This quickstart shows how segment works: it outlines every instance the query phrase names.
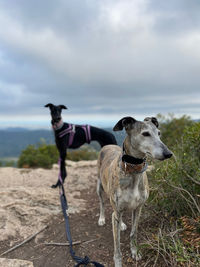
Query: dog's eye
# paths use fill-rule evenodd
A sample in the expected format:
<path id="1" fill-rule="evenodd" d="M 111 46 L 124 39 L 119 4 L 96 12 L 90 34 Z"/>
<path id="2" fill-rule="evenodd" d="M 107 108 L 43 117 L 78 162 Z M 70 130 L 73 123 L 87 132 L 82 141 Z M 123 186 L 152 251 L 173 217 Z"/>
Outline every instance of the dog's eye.
<path id="1" fill-rule="evenodd" d="M 151 136 L 149 132 L 143 132 L 142 135 L 146 137 L 149 136 Z"/>
<path id="2" fill-rule="evenodd" d="M 161 134 L 161 132 L 158 132 L 159 137 Z"/>

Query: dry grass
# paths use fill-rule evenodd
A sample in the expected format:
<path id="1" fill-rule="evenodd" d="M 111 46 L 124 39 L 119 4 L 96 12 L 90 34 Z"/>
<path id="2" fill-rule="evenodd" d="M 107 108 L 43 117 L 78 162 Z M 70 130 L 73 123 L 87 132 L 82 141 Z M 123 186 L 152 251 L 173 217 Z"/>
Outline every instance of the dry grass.
<path id="1" fill-rule="evenodd" d="M 183 217 L 177 220 L 173 217 L 170 217 L 166 214 L 159 212 L 155 212 L 153 207 L 151 207 L 147 220 L 146 218 L 142 223 L 147 227 L 141 227 L 140 231 L 141 233 L 141 239 L 140 243 L 139 248 L 144 256 L 145 260 L 143 267 L 148 266 L 153 266 L 151 267 L 159 266 L 166 267 L 170 266 L 177 267 L 175 266 L 193 267 L 200 266 L 200 217 L 194 218 Z M 150 208 L 148 205 L 148 209 Z"/>

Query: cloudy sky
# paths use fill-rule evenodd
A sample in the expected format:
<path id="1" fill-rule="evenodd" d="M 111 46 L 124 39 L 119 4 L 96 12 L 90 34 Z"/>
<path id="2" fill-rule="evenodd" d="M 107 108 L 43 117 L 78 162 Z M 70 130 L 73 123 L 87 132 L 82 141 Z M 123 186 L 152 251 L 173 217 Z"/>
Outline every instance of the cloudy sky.
<path id="1" fill-rule="evenodd" d="M 114 123 L 123 116 L 131 115 L 138 119 L 160 113 L 164 114 L 173 113 L 178 116 L 186 113 L 194 118 L 200 118 L 200 0 L 170 0 L 166 1 L 154 0 L 30 0 L 0 0 L 0 124 L 2 128 L 11 125 L 45 127 L 49 125 L 49 111 L 43 107 L 46 103 L 64 104 L 68 107 L 68 111 L 64 111 L 63 117 L 67 121 L 82 123 L 90 123 L 101 126 Z"/>

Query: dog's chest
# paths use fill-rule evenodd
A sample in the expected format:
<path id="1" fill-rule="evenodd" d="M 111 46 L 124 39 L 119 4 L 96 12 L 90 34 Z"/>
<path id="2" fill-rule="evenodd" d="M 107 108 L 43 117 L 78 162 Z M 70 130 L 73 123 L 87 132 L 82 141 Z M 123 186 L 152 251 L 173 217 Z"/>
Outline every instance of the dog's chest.
<path id="1" fill-rule="evenodd" d="M 123 187 L 119 188 L 118 193 L 117 191 L 118 199 L 118 204 L 121 210 L 122 209 L 126 209 L 126 208 L 134 210 L 135 209 L 144 203 L 148 197 L 148 193 L 144 186 L 142 189 L 140 184 L 136 184 L 136 185 L 132 187 L 128 187 L 124 188 Z"/>

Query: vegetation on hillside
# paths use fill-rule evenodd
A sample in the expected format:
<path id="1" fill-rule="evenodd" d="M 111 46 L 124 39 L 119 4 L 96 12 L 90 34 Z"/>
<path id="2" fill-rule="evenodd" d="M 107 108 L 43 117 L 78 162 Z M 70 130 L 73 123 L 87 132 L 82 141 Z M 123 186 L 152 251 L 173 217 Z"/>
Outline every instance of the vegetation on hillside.
<path id="1" fill-rule="evenodd" d="M 74 161 L 87 160 L 93 160 L 97 159 L 98 155 L 98 152 L 92 148 L 88 146 L 87 146 L 77 150 L 72 150 L 68 151 L 67 155 L 67 159 L 70 160 Z"/>
<path id="2" fill-rule="evenodd" d="M 155 169 L 152 173 L 152 182 L 155 189 L 151 194 L 151 198 L 158 202 L 163 207 L 171 214 L 179 216 L 184 215 L 195 216 L 198 212 L 200 216 L 200 207 L 199 209 L 200 201 L 199 196 L 200 190 L 199 185 L 200 187 L 200 123 L 195 123 L 184 116 L 179 119 L 172 119 L 169 124 L 169 128 L 165 125 L 161 125 L 162 138 L 164 142 L 174 152 L 174 158 L 163 162 L 155 162 Z M 172 130 L 172 121 L 174 130 L 169 131 L 170 127 Z M 173 139 L 174 143 L 171 143 Z"/>
<path id="3" fill-rule="evenodd" d="M 183 132 L 186 127 L 189 127 L 196 123 L 188 116 L 186 114 L 179 118 L 176 118 L 173 114 L 169 114 L 167 117 L 160 114 L 159 115 L 158 113 L 157 118 L 159 122 L 159 128 L 161 132 L 162 136 L 162 141 L 169 147 L 175 149 L 177 144 L 179 144 L 182 140 Z"/>
<path id="4" fill-rule="evenodd" d="M 0 167 L 16 167 L 17 165 L 17 160 L 15 157 L 14 160 L 11 156 L 11 158 L 1 158 L 0 161 Z"/>
<path id="5" fill-rule="evenodd" d="M 151 226 L 150 233 L 143 243 L 146 254 L 154 255 L 151 259 L 151 263 L 155 266 L 161 262 L 165 266 L 200 266 L 200 176 L 200 123 L 193 122 L 189 117 L 185 116 L 178 119 L 171 116 L 167 118 L 162 117 L 160 128 L 162 133 L 162 139 L 174 153 L 174 157 L 163 162 L 154 162 L 155 169 L 149 174 L 151 190 L 149 201 L 150 216 L 152 221 L 156 217 L 155 228 Z"/>
<path id="6" fill-rule="evenodd" d="M 51 168 L 53 163 L 55 163 L 58 161 L 59 155 L 56 147 L 57 146 L 53 145 L 40 144 L 36 146 L 34 145 L 30 145 L 25 149 L 22 152 L 19 158 L 18 163 L 18 167 L 21 168 L 39 168 L 37 167 L 46 168 Z"/>
<path id="7" fill-rule="evenodd" d="M 46 168 L 51 168 L 53 164 L 58 162 L 59 156 L 58 150 L 57 149 L 55 145 L 48 145 L 44 143 L 37 145 L 30 145 L 25 149 L 22 152 L 19 158 L 18 163 L 18 167 L 21 168 L 39 168 L 37 167 Z M 92 160 L 97 159 L 98 153 L 98 152 L 91 148 L 87 147 L 83 147 L 82 149 L 75 150 L 71 150 L 67 152 L 67 159 L 74 161 L 85 160 Z"/>

